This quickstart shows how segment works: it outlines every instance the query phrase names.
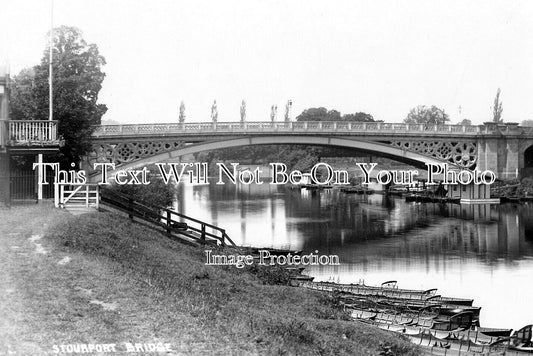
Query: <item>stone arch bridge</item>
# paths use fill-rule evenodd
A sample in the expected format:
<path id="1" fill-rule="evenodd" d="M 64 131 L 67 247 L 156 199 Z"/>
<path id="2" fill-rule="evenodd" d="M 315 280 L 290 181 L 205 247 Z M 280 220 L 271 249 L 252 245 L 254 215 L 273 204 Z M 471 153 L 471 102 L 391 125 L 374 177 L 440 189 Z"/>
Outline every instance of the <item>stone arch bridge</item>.
<path id="1" fill-rule="evenodd" d="M 85 160 L 87 170 L 97 162 L 115 163 L 118 169 L 131 169 L 151 163 L 175 160 L 187 154 L 238 146 L 272 144 L 303 144 L 346 147 L 387 157 L 422 167 L 427 163 L 447 163 L 466 169 L 492 170 L 500 178 L 518 178 L 533 170 L 533 128 L 521 127 L 514 123 L 501 124 L 489 123 L 477 126 L 409 124 L 375 122 L 369 123 L 349 122 L 231 122 L 203 123 L 117 125 L 99 126 L 92 137 L 92 150 Z"/>

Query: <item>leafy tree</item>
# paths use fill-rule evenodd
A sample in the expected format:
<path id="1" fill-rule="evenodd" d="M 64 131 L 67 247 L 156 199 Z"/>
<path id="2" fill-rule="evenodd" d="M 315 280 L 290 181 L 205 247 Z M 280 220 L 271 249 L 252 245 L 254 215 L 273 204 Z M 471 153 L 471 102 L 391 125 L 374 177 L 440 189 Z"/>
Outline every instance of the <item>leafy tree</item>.
<path id="1" fill-rule="evenodd" d="M 441 109 L 434 106 L 429 107 L 421 105 L 411 109 L 404 121 L 404 123 L 413 124 L 435 124 L 442 125 L 446 123 L 449 119 L 448 115 Z"/>
<path id="2" fill-rule="evenodd" d="M 313 108 L 305 109 L 301 114 L 296 117 L 296 121 L 331 121 L 329 120 L 328 119 L 328 111 L 325 107 L 321 107 L 319 108 Z"/>
<path id="3" fill-rule="evenodd" d="M 154 165 L 147 167 L 149 171 L 147 177 L 151 184 L 145 185 L 132 185 L 128 184 L 124 185 L 113 184 L 107 189 L 109 189 L 130 197 L 137 201 L 142 202 L 148 205 L 153 205 L 161 207 L 170 207 L 174 198 L 175 192 L 173 185 L 169 184 L 165 184 L 157 172 L 158 172 L 158 168 Z"/>
<path id="4" fill-rule="evenodd" d="M 375 121 L 372 115 L 362 112 L 358 112 L 354 114 L 347 114 L 343 115 L 342 120 L 345 121 L 364 122 L 373 122 Z"/>
<path id="5" fill-rule="evenodd" d="M 502 105 L 502 104 L 499 99 L 500 95 L 500 88 L 498 88 L 496 96 L 494 101 L 493 112 L 493 122 L 498 123 L 503 123 L 503 121 L 501 118 L 503 110 Z"/>
<path id="6" fill-rule="evenodd" d="M 358 112 L 354 114 L 346 114 L 341 116 L 340 112 L 336 110 L 328 110 L 323 107 L 318 108 L 310 108 L 303 111 L 296 119 L 298 121 L 346 121 L 369 122 L 373 122 L 374 118 L 369 114 L 361 112 Z"/>
<path id="7" fill-rule="evenodd" d="M 10 102 L 10 118 L 14 120 L 34 120 L 37 111 L 36 102 L 34 95 L 35 77 L 35 73 L 33 68 L 26 68 L 21 70 L 19 74 L 15 75 L 12 79 L 11 83 Z"/>
<path id="8" fill-rule="evenodd" d="M 102 116 L 107 110 L 106 105 L 97 103 L 98 97 L 105 75 L 101 69 L 105 62 L 104 57 L 100 55 L 96 45 L 86 43 L 82 36 L 82 32 L 74 27 L 62 26 L 54 29 L 53 42 L 53 119 L 58 121 L 58 133 L 63 137 L 65 144 L 60 150 L 57 159 L 61 164 L 63 168 L 70 168 L 70 162 L 78 162 L 83 155 L 90 150 L 90 137 L 95 129 L 95 125 L 100 125 Z M 40 64 L 30 69 L 23 70 L 15 78 L 11 103 L 11 115 L 12 119 L 41 120 L 49 120 L 49 94 L 48 90 L 49 70 L 49 50 L 47 46 Z"/>
<path id="9" fill-rule="evenodd" d="M 472 125 L 472 124 L 471 120 L 467 119 L 464 119 L 457 124 L 458 125 L 462 125 L 467 126 Z"/>
<path id="10" fill-rule="evenodd" d="M 533 127 L 533 120 L 526 120 L 522 121 L 520 125 L 523 126 Z"/>

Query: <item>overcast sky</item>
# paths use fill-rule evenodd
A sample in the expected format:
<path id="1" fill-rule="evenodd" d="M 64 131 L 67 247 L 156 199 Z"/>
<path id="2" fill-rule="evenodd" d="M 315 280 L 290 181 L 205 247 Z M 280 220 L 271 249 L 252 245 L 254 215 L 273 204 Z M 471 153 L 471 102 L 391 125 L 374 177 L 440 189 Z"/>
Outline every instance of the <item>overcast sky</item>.
<path id="1" fill-rule="evenodd" d="M 435 105 L 446 110 L 453 123 L 467 117 L 477 124 L 491 120 L 491 108 L 497 89 L 501 87 L 505 121 L 520 121 L 533 118 L 533 1 L 515 1 L 260 1 L 54 0 L 54 26 L 67 25 L 79 27 L 88 43 L 96 43 L 108 63 L 103 69 L 106 74 L 99 100 L 110 108 L 104 118 L 129 123 L 177 122 L 179 102 L 185 101 L 187 121 L 209 121 L 212 101 L 217 100 L 220 121 L 238 121 L 241 99 L 247 102 L 248 121 L 269 121 L 270 105 L 278 104 L 278 120 L 282 120 L 285 103 L 290 98 L 293 102 L 293 118 L 305 108 L 322 106 L 345 113 L 364 111 L 386 122 L 400 122 L 415 105 Z M 0 56 L 9 61 L 12 75 L 21 69 L 38 63 L 46 45 L 46 34 L 50 26 L 50 0 L 0 0 L 3 30 L 0 40 Z"/>

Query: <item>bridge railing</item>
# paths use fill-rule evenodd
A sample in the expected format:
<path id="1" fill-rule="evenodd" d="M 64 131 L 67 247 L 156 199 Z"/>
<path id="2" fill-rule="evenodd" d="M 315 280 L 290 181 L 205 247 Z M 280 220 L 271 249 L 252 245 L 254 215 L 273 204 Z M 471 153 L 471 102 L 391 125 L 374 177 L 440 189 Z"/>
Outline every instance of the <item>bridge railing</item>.
<path id="1" fill-rule="evenodd" d="M 109 189 L 102 189 L 101 194 L 101 201 L 115 208 L 127 213 L 132 220 L 135 217 L 163 228 L 168 234 L 175 233 L 203 243 L 210 242 L 216 242 L 223 246 L 237 246 L 222 228 L 163 207 L 152 205 L 148 203 L 134 200 L 133 198 Z"/>
<path id="2" fill-rule="evenodd" d="M 442 133 L 464 134 L 489 133 L 496 130 L 510 132 L 518 126 L 500 125 L 489 126 L 485 125 L 450 125 L 390 123 L 378 122 L 339 122 L 325 121 L 303 122 L 294 121 L 295 122 L 218 122 L 186 123 L 107 125 L 98 127 L 94 134 L 95 137 L 106 136 L 152 135 L 172 133 L 197 134 L 204 133 L 225 133 L 298 132 L 310 132 L 353 133 L 364 132 L 387 133 Z"/>

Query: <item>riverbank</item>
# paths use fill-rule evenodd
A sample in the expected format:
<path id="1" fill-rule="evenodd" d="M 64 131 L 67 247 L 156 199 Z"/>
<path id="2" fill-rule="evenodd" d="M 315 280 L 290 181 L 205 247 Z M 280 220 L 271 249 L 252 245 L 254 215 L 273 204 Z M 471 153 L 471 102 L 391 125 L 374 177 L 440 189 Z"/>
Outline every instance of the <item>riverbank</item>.
<path id="1" fill-rule="evenodd" d="M 509 202 L 533 202 L 533 178 L 528 177 L 521 180 L 516 179 L 512 180 L 498 181 L 491 186 L 491 197 L 500 198 L 502 203 Z"/>
<path id="2" fill-rule="evenodd" d="M 260 276 L 231 267 L 204 266 L 204 249 L 184 245 L 111 213 L 96 213 L 77 216 L 46 206 L 31 206 L 1 210 L 0 239 L 0 279 L 4 281 L 0 295 L 0 343 L 3 348 L 0 353 L 12 351 L 14 355 L 35 355 L 52 354 L 60 346 L 114 344 L 117 351 L 126 351 L 129 344 L 147 351 L 153 344 L 172 350 L 153 354 L 178 355 L 244 354 L 367 355 L 416 355 L 417 348 L 395 335 L 352 321 L 325 296 L 319 293 L 286 286 L 267 284 Z"/>

